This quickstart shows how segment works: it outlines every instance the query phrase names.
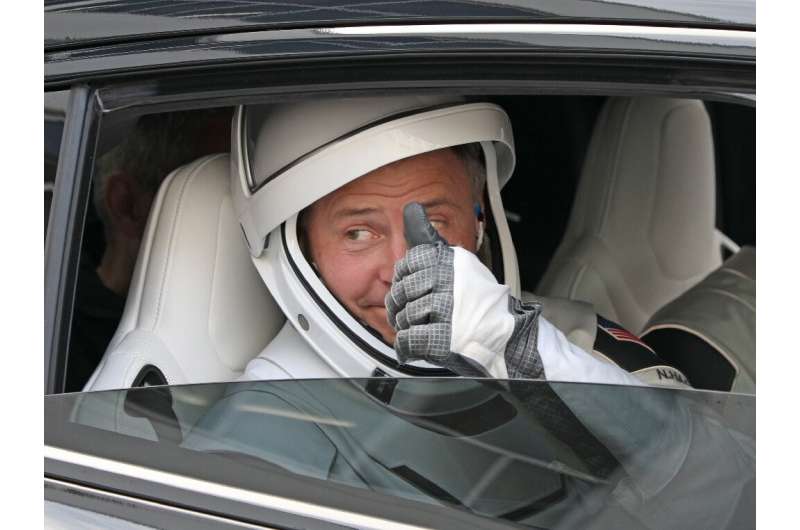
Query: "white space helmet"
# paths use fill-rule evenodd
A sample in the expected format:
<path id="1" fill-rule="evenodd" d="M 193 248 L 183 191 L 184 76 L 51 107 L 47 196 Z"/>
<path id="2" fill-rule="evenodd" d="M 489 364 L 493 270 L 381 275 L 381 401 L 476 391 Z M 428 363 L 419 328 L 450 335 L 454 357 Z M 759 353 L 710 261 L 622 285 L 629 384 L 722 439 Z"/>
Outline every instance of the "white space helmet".
<path id="1" fill-rule="evenodd" d="M 353 316 L 328 290 L 302 253 L 298 235 L 298 214 L 313 203 L 338 188 L 378 168 L 401 159 L 447 147 L 473 143 L 481 144 L 486 162 L 486 188 L 494 231 L 502 259 L 499 273 L 514 295 L 519 297 L 519 282 L 516 256 L 500 198 L 500 189 L 509 179 L 516 161 L 510 119 L 500 107 L 489 103 L 466 103 L 460 98 L 434 96 L 405 96 L 328 99 L 286 104 L 239 106 L 233 117 L 231 173 L 234 206 L 256 268 L 278 304 L 301 335 L 333 369 L 343 377 L 367 377 L 377 368 L 389 375 L 438 375 L 448 372 L 423 362 L 399 367 L 393 348 Z"/>

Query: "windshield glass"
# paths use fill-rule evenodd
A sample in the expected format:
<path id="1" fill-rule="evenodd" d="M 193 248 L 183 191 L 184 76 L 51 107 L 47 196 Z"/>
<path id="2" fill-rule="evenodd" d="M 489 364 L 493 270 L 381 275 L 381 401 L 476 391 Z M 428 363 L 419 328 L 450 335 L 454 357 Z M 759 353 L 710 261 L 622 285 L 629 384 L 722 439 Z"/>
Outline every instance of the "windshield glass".
<path id="1" fill-rule="evenodd" d="M 754 524 L 755 400 L 753 396 L 673 389 L 533 381 L 374 378 L 353 380 L 302 380 L 153 387 L 45 397 L 45 445 L 272 494 L 281 475 L 393 497 L 534 527 L 662 528 L 677 527 L 727 528 L 732 522 Z M 365 500 L 362 513 L 373 509 Z"/>

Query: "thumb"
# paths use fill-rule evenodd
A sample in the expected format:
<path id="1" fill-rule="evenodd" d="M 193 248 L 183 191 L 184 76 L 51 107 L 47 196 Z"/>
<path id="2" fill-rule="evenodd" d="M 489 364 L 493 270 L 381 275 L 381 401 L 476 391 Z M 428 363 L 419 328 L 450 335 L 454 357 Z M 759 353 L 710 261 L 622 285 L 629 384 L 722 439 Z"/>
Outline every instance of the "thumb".
<path id="1" fill-rule="evenodd" d="M 423 206 L 416 202 L 411 202 L 406 204 L 403 211 L 404 223 L 404 234 L 408 250 L 422 244 L 433 244 L 441 242 L 448 246 L 449 244 L 436 230 L 430 222 Z"/>

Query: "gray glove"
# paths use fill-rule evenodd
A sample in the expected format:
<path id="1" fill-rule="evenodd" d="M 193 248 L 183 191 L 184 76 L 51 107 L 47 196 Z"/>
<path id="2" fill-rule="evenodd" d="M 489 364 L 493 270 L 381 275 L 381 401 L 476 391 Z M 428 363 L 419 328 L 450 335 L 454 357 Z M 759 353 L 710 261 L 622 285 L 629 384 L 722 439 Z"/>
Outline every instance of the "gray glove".
<path id="1" fill-rule="evenodd" d="M 430 223 L 422 205 L 410 202 L 404 209 L 404 226 L 408 252 L 396 265 L 392 286 L 385 300 L 389 322 L 397 332 L 394 346 L 401 363 L 422 360 L 447 368 L 462 376 L 506 378 L 544 378 L 544 371 L 537 347 L 538 319 L 541 312 L 541 304 L 525 304 L 510 295 L 508 287 L 500 284 L 474 254 L 462 248 L 449 246 Z"/>

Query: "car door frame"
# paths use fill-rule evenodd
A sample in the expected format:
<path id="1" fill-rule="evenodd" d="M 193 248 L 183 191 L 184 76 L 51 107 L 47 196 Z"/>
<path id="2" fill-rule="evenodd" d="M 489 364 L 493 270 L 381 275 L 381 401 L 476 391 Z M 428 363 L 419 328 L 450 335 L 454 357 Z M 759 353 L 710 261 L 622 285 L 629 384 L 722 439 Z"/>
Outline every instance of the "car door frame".
<path id="1" fill-rule="evenodd" d="M 94 96 L 94 91 L 84 84 L 77 84 L 70 89 L 52 199 L 44 251 L 44 393 L 49 394 L 63 391 L 67 357 L 57 352 L 66 352 L 69 339 L 78 263 L 81 246 L 83 221 L 87 204 L 93 161 L 94 147 L 99 121 L 98 102 Z"/>
<path id="2" fill-rule="evenodd" d="M 45 90 L 70 88 L 71 94 L 65 122 L 45 251 L 45 313 L 44 382 L 46 394 L 63 392 L 83 225 L 88 203 L 96 146 L 102 119 L 115 113 L 154 112 L 231 105 L 293 96 L 392 93 L 403 91 L 528 94 L 562 93 L 615 95 L 646 94 L 712 98 L 754 105 L 755 81 L 755 32 L 750 45 L 733 52 L 725 39 L 716 44 L 713 38 L 696 51 L 670 55 L 661 50 L 646 55 L 640 50 L 594 53 L 586 51 L 603 36 L 586 36 L 582 53 L 568 47 L 545 50 L 525 46 L 513 40 L 499 44 L 489 41 L 497 50 L 487 49 L 487 34 L 474 24 L 474 33 L 435 43 L 431 48 L 410 53 L 389 48 L 381 35 L 363 37 L 358 52 L 342 53 L 335 38 L 319 30 L 289 55 L 279 47 L 282 38 L 294 39 L 293 29 L 249 33 L 249 48 L 243 48 L 241 34 L 181 38 L 202 48 L 192 64 L 183 64 L 186 50 L 168 39 L 137 44 L 135 54 L 121 44 L 45 55 Z M 241 53 L 235 60 L 211 62 L 207 43 Z M 133 67 L 117 68 L 114 54 L 136 55 Z M 153 68 L 144 63 L 156 53 L 164 70 L 155 81 Z M 640 40 L 660 47 L 653 35 L 643 34 Z M 636 83 L 631 82 L 631 68 L 641 75 Z M 59 70 L 48 76 L 48 65 L 59 65 Z M 709 30 L 712 37 L 722 30 Z"/>

